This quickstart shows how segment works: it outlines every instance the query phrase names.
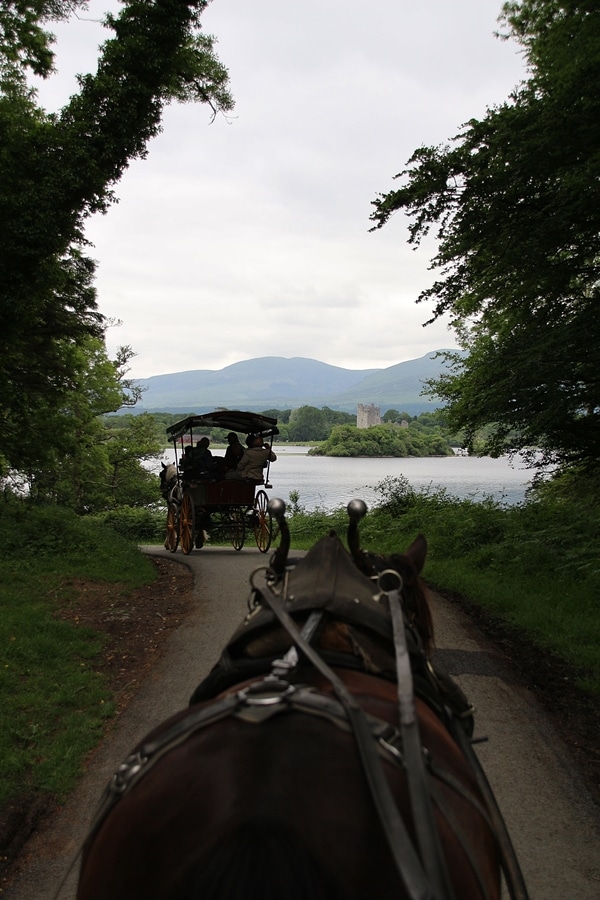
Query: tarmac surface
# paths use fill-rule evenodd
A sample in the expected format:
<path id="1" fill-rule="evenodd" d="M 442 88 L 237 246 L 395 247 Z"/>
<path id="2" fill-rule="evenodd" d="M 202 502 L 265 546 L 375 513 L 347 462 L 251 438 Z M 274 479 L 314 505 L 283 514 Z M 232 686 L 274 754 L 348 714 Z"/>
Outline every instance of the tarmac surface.
<path id="1" fill-rule="evenodd" d="M 476 708 L 476 737 L 487 736 L 487 742 L 475 745 L 507 824 L 532 900 L 600 900 L 600 813 L 577 776 L 571 755 L 531 693 L 521 685 L 504 657 L 481 634 L 471 621 L 453 606 L 435 594 L 434 611 L 438 660 L 454 676 Z M 168 638 L 166 650 L 106 741 L 99 747 L 77 789 L 44 830 L 28 845 L 28 864 L 3 896 L 9 900 L 75 900 L 77 863 L 60 886 L 84 838 L 105 784 L 138 740 L 168 716 L 187 705 L 191 692 L 215 663 L 223 646 L 245 616 L 250 573 L 268 561 L 256 549 L 206 548 L 186 556 L 170 554 L 158 547 L 147 547 L 143 550 L 190 566 L 194 574 L 194 611 Z"/>

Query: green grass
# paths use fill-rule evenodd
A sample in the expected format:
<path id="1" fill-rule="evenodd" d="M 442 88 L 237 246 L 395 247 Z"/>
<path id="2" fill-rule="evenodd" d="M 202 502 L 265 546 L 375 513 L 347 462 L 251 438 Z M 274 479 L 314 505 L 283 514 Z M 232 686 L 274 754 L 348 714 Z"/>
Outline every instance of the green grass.
<path id="1" fill-rule="evenodd" d="M 0 544 L 3 548 L 0 571 L 0 810 L 15 797 L 32 794 L 63 798 L 72 789 L 86 754 L 97 744 L 106 721 L 114 712 L 109 690 L 94 666 L 102 647 L 102 637 L 77 624 L 62 620 L 57 614 L 62 604 L 68 604 L 72 591 L 72 578 L 87 579 L 97 582 L 123 582 L 129 590 L 155 579 L 154 569 L 133 544 L 109 528 L 52 507 L 42 507 L 20 502 L 1 502 L 0 507 Z"/>

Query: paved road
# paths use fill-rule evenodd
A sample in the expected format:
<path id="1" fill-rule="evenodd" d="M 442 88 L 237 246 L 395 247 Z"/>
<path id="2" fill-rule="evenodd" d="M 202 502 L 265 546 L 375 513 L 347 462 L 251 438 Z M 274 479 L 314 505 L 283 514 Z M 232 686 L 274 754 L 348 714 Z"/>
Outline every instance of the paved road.
<path id="1" fill-rule="evenodd" d="M 518 684 L 501 656 L 488 645 L 468 619 L 438 597 L 434 607 L 439 658 L 461 684 L 477 709 L 476 735 L 488 735 L 489 741 L 477 748 L 512 835 L 529 888 L 531 900 L 600 900 L 600 815 L 574 774 L 569 754 L 530 693 Z M 10 900 L 52 900 L 72 858 L 84 836 L 104 784 L 135 743 L 156 724 L 186 704 L 193 689 L 217 659 L 220 650 L 245 615 L 249 573 L 267 560 L 255 550 L 235 551 L 223 548 L 204 549 L 189 556 L 163 554 L 191 566 L 195 575 L 195 609 L 183 625 L 169 637 L 167 650 L 107 741 L 99 749 L 79 788 L 52 824 L 51 832 L 39 836 L 30 848 L 30 864 L 4 896 Z M 60 895 L 61 900 L 73 900 L 75 876 L 70 876 Z M 162 555 L 159 548 L 145 548 Z"/>

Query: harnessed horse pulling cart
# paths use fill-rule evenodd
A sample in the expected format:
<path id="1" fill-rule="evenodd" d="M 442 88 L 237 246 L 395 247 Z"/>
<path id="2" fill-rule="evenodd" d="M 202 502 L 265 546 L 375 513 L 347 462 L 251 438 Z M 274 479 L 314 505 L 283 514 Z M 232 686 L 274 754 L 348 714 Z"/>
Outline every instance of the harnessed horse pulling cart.
<path id="1" fill-rule="evenodd" d="M 221 458 L 213 459 L 210 468 L 194 460 L 194 439 L 214 427 L 262 439 L 270 452 L 277 431 L 277 419 L 254 413 L 242 411 L 218 410 L 204 415 L 191 415 L 167 428 L 167 435 L 173 443 L 176 464 L 164 465 L 160 474 L 162 495 L 167 501 L 167 528 L 165 547 L 174 553 L 179 545 L 184 554 L 189 554 L 194 547 L 201 548 L 208 535 L 228 538 L 236 550 L 241 550 L 245 541 L 247 526 L 252 528 L 258 549 L 265 554 L 271 546 L 273 528 L 271 515 L 268 509 L 268 496 L 264 488 L 270 488 L 268 458 L 262 481 L 228 478 Z"/>
<path id="2" fill-rule="evenodd" d="M 427 589 L 420 577 L 428 545 L 420 534 L 405 552 L 382 557 L 361 550 L 357 525 L 367 509 L 362 500 L 349 503 L 348 552 L 334 532 L 324 536 L 300 560 L 289 557 L 290 542 L 283 500 L 269 501 L 282 538 L 268 565 L 253 572 L 247 614 L 206 679 L 196 689 L 188 706 L 143 739 L 111 778 L 84 847 L 76 900 L 367 900 L 500 900 L 503 874 L 512 900 L 527 900 L 527 891 L 498 806 L 470 743 L 472 713 L 457 686 L 435 669 L 430 656 L 433 634 Z"/>

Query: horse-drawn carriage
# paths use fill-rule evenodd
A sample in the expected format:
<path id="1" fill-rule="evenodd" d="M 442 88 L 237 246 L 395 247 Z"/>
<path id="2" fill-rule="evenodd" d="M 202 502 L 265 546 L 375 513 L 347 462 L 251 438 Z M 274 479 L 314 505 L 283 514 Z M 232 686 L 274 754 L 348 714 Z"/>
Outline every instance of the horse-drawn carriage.
<path id="1" fill-rule="evenodd" d="M 210 429 L 217 428 L 254 437 L 261 437 L 270 452 L 274 436 L 278 434 L 276 419 L 255 413 L 242 411 L 218 410 L 201 415 L 191 415 L 167 428 L 167 434 L 174 446 L 175 464 L 164 465 L 161 474 L 161 491 L 167 502 L 167 531 L 164 546 L 174 553 L 180 544 L 183 554 L 189 554 L 194 547 L 201 548 L 208 536 L 229 539 L 236 550 L 241 550 L 244 544 L 247 528 L 252 528 L 258 549 L 265 554 L 270 549 L 272 538 L 272 518 L 268 509 L 269 467 L 268 456 L 262 480 L 243 480 L 227 476 L 220 458 L 213 459 L 210 467 L 200 467 L 193 462 L 194 441 Z"/>

